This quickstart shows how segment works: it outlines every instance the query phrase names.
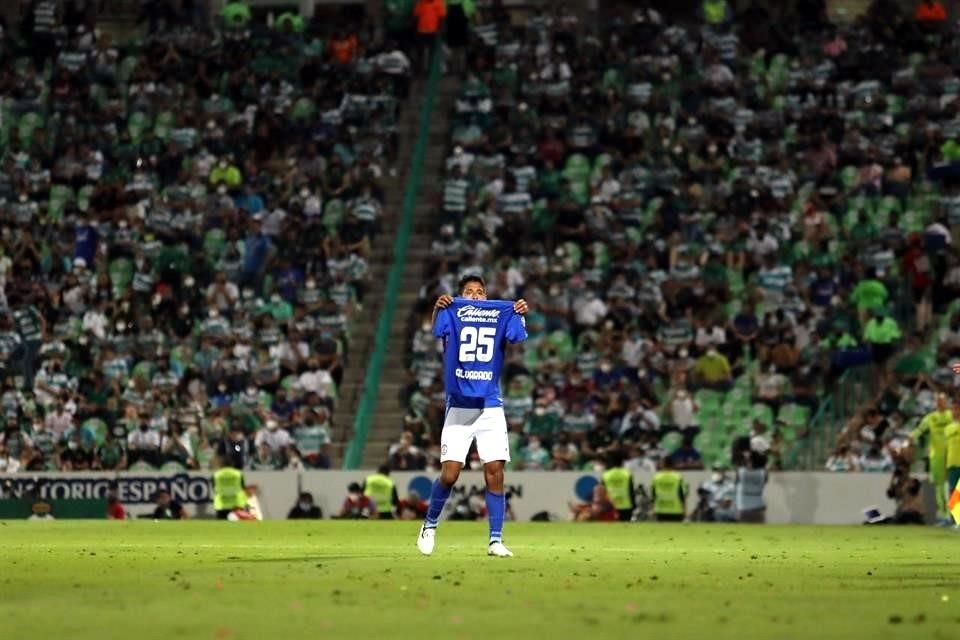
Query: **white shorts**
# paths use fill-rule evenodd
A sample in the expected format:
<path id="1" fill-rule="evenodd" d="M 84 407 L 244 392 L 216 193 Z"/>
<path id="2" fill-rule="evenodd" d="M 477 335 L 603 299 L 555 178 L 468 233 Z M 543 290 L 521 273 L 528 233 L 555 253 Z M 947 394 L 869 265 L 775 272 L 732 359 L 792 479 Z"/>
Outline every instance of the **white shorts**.
<path id="1" fill-rule="evenodd" d="M 502 407 L 492 407 L 480 409 L 449 407 L 446 413 L 441 435 L 441 461 L 454 461 L 465 463 L 472 442 L 476 440 L 479 457 L 483 463 L 494 461 L 510 461 L 509 442 L 505 415 Z"/>

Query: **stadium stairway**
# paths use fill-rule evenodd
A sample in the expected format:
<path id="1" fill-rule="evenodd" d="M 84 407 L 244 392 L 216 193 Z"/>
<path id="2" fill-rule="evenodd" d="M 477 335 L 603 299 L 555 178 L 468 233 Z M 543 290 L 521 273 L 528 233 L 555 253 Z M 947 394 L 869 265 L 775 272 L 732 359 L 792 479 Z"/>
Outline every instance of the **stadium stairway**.
<path id="1" fill-rule="evenodd" d="M 394 233 L 399 223 L 403 202 L 403 193 L 409 170 L 407 159 L 411 156 L 416 140 L 420 105 L 422 101 L 422 83 L 412 83 L 410 97 L 401 114 L 397 174 L 393 176 L 387 176 L 383 182 L 383 193 L 384 197 L 381 229 L 371 246 L 369 281 L 368 292 L 364 299 L 363 308 L 351 322 L 350 348 L 342 382 L 338 391 L 338 405 L 334 421 L 334 455 L 333 465 L 336 469 L 342 462 L 346 444 L 352 436 L 354 421 L 362 393 L 364 378 L 374 343 L 378 319 L 383 310 L 382 288 L 393 260 Z"/>
<path id="2" fill-rule="evenodd" d="M 449 76 L 441 78 L 435 100 L 421 182 L 414 214 L 414 224 L 402 277 L 397 307 L 379 387 L 379 396 L 363 455 L 362 468 L 373 468 L 384 462 L 389 445 L 397 441 L 402 429 L 405 406 L 400 396 L 407 382 L 408 328 L 409 313 L 416 301 L 425 276 L 423 267 L 429 254 L 435 227 L 435 208 L 443 187 L 437 177 L 441 175 L 446 156 L 446 144 L 448 136 L 448 118 L 460 85 L 459 79 Z M 360 370 L 351 371 L 355 376 L 352 391 L 357 392 L 361 386 L 366 361 L 360 361 Z M 346 415 L 356 407 L 356 397 L 351 404 L 344 403 L 344 425 L 351 426 L 353 414 Z M 371 346 L 376 315 L 371 313 L 367 319 L 371 323 L 368 341 Z M 352 362 L 351 369 L 358 363 Z"/>

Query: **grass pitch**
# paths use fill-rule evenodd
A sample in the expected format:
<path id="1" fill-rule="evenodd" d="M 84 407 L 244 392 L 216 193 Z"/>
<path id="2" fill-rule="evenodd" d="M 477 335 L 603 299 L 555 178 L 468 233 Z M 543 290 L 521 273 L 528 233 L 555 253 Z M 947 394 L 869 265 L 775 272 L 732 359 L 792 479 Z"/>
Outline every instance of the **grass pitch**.
<path id="1" fill-rule="evenodd" d="M 934 528 L 574 524 L 507 523 L 507 542 L 517 557 L 501 560 L 485 556 L 486 523 L 443 523 L 433 557 L 421 557 L 414 545 L 419 523 L 407 522 L 57 522 L 7 522 L 0 522 L 0 616 L 5 637 L 92 639 L 196 638 L 218 640 L 317 638 L 559 639 L 572 638 L 735 638 L 739 639 L 956 638 L 960 632 L 960 534 Z"/>

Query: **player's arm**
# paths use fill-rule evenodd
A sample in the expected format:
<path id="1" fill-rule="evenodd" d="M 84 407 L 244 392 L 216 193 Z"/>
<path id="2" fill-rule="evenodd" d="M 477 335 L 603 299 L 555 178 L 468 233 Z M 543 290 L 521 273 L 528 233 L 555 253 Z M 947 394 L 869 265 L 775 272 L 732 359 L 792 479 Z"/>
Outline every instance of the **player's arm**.
<path id="1" fill-rule="evenodd" d="M 514 302 L 514 310 L 517 314 L 524 315 L 529 311 L 529 305 L 525 300 L 521 298 Z"/>
<path id="2" fill-rule="evenodd" d="M 929 413 L 928 416 L 925 416 L 914 430 L 910 434 L 910 438 L 915 442 L 919 441 L 920 438 L 927 434 L 930 428 Z"/>
<path id="3" fill-rule="evenodd" d="M 445 294 L 438 297 L 433 308 L 431 323 L 435 325 L 438 314 L 441 310 L 446 308 L 453 303 L 453 298 L 449 295 Z"/>

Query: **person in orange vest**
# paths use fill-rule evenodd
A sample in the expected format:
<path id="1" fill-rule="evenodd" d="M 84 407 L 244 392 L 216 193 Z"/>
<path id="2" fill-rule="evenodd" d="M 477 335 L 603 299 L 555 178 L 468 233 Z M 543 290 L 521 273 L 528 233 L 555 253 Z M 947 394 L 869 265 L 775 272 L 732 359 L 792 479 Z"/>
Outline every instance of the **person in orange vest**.
<path id="1" fill-rule="evenodd" d="M 918 5 L 915 12 L 915 20 L 923 26 L 939 26 L 946 22 L 947 18 L 947 14 L 943 3 L 937 0 L 922 0 Z"/>
<path id="2" fill-rule="evenodd" d="M 344 65 L 348 65 L 353 62 L 357 51 L 357 39 L 355 35 L 341 30 L 329 41 L 328 48 L 331 57 L 339 64 Z"/>
<path id="3" fill-rule="evenodd" d="M 417 39 L 416 54 L 417 59 L 416 64 L 429 71 L 431 56 L 437 37 L 446 14 L 446 6 L 444 0 L 418 0 L 414 8 L 414 15 L 416 22 Z"/>

